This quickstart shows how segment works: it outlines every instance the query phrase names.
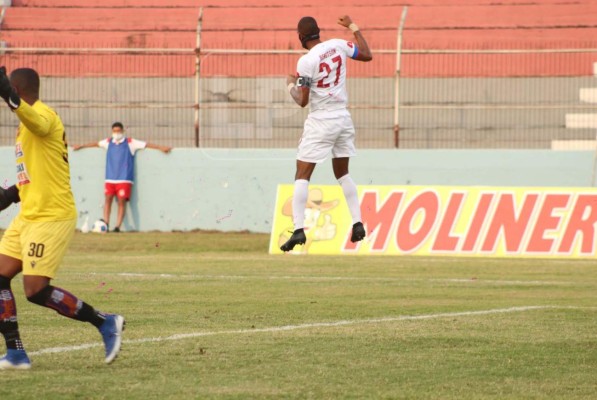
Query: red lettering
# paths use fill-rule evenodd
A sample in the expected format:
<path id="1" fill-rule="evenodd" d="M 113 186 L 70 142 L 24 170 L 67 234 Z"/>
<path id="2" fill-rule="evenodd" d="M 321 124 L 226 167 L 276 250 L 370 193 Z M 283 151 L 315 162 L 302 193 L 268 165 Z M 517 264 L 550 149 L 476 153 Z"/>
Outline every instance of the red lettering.
<path id="1" fill-rule="evenodd" d="M 389 233 L 393 223 L 394 218 L 396 214 L 404 193 L 402 192 L 392 192 L 385 201 L 382 206 L 378 209 L 378 195 L 377 191 L 370 191 L 364 193 L 361 203 L 361 210 L 362 222 L 369 237 L 375 236 L 371 250 L 384 250 L 387 245 L 389 237 Z M 360 242 L 354 243 L 350 242 L 349 236 L 344 246 L 344 250 L 355 250 Z"/>
<path id="2" fill-rule="evenodd" d="M 530 252 L 551 253 L 554 242 L 554 239 L 546 238 L 544 236 L 547 231 L 553 230 L 557 229 L 560 223 L 561 216 L 553 216 L 553 211 L 558 208 L 563 208 L 567 206 L 570 200 L 571 194 L 546 194 L 543 204 L 540 210 L 526 250 Z"/>
<path id="3" fill-rule="evenodd" d="M 439 209 L 439 200 L 437 194 L 431 191 L 426 191 L 416 196 L 407 207 L 398 225 L 396 236 L 396 241 L 398 248 L 404 252 L 410 252 L 422 245 L 424 241 L 431 231 L 437 218 Z M 411 231 L 412 224 L 419 211 L 424 211 L 424 220 L 416 233 Z"/>
<path id="4" fill-rule="evenodd" d="M 567 254 L 571 253 L 578 234 L 582 234 L 581 250 L 581 254 L 591 255 L 595 255 L 595 232 L 597 220 L 597 195 L 593 194 L 580 194 L 578 197 L 569 219 L 565 232 L 559 247 L 559 252 Z"/>
<path id="5" fill-rule="evenodd" d="M 538 194 L 530 194 L 525 197 L 523 205 L 518 217 L 516 215 L 514 200 L 514 195 L 509 193 L 501 194 L 482 247 L 482 251 L 489 252 L 494 251 L 501 231 L 503 234 L 506 247 L 506 251 L 510 253 L 515 252 L 519 253 L 526 228 L 529 224 L 531 216 L 538 198 Z"/>
<path id="6" fill-rule="evenodd" d="M 463 251 L 471 252 L 475 248 L 478 239 L 490 206 L 494 198 L 495 194 L 493 193 L 483 193 L 481 196 L 477 204 L 476 210 L 475 210 L 472 221 L 468 229 L 468 233 L 462 248 Z"/>
<path id="7" fill-rule="evenodd" d="M 460 212 L 464 197 L 464 193 L 451 193 L 448 204 L 432 248 L 432 251 L 441 251 L 445 252 L 450 251 L 452 252 L 456 250 L 460 237 L 450 235 L 457 217 Z"/>

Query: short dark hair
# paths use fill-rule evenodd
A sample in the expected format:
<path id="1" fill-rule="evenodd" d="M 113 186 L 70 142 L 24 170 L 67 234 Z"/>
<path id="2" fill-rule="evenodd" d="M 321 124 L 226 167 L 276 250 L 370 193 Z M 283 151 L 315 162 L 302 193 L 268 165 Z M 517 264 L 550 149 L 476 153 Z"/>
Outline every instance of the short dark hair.
<path id="1" fill-rule="evenodd" d="M 10 75 L 10 79 L 13 85 L 17 87 L 20 95 L 39 96 L 40 84 L 40 78 L 38 74 L 34 69 L 28 68 L 19 68 L 12 71 Z"/>
<path id="2" fill-rule="evenodd" d="M 301 18 L 298 24 L 297 29 L 299 33 L 305 36 L 310 36 L 319 34 L 320 30 L 315 19 L 309 16 Z"/>
<path id="3" fill-rule="evenodd" d="M 115 129 L 113 128 L 118 127 L 122 129 L 123 131 L 124 129 L 124 127 L 122 123 L 120 122 L 114 122 L 112 125 L 112 129 Z"/>

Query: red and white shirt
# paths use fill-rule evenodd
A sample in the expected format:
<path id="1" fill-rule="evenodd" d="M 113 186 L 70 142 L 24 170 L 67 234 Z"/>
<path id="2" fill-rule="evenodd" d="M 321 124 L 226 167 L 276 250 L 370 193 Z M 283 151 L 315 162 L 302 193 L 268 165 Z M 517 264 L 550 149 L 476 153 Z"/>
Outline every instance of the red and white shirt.
<path id="1" fill-rule="evenodd" d="M 346 108 L 348 103 L 348 96 L 346 88 L 346 64 L 347 57 L 354 58 L 358 55 L 358 48 L 354 43 L 340 39 L 332 39 L 320 43 L 310 49 L 308 53 L 302 56 L 299 60 L 297 66 L 297 76 L 311 79 L 310 98 L 310 112 L 314 112 L 320 110 L 326 110 L 331 111 Z"/>

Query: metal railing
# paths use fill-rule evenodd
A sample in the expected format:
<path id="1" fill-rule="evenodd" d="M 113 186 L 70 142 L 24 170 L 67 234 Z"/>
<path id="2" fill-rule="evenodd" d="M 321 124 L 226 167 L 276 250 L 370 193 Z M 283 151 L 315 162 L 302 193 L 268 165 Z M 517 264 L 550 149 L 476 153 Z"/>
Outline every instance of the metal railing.
<path id="1" fill-rule="evenodd" d="M 597 120 L 592 115 L 597 99 L 597 81 L 593 72 L 593 63 L 597 62 L 597 44 L 584 43 L 568 48 L 489 49 L 469 48 L 457 44 L 441 49 L 416 48 L 402 41 L 402 28 L 406 15 L 405 9 L 397 35 L 396 49 L 374 49 L 373 63 L 350 63 L 348 77 L 349 105 L 357 130 L 357 145 L 362 148 L 561 148 L 593 145 Z M 42 99 L 62 116 L 70 143 L 77 144 L 108 137 L 113 120 L 123 121 L 130 134 L 153 142 L 180 147 L 261 148 L 291 148 L 297 145 L 307 111 L 296 106 L 286 92 L 285 75 L 294 71 L 302 50 L 210 48 L 201 48 L 201 11 L 198 19 L 196 48 L 55 48 L 39 46 L 0 49 L 3 63 L 10 69 L 23 66 L 35 67 L 42 76 Z M 0 145 L 12 145 L 17 121 L 7 110 L 0 113 Z"/>
<path id="2" fill-rule="evenodd" d="M 122 120 L 132 134 L 156 142 L 178 146 L 229 147 L 295 147 L 307 112 L 295 106 L 285 90 L 285 72 L 293 71 L 301 51 L 291 50 L 204 49 L 199 54 L 199 64 L 194 49 L 152 49 L 4 48 L 3 62 L 10 68 L 28 65 L 37 68 L 42 74 L 42 98 L 61 115 L 72 144 L 105 137 L 113 120 Z M 566 127 L 569 116 L 592 113 L 595 104 L 580 100 L 579 91 L 597 89 L 597 79 L 590 74 L 549 76 L 549 71 L 558 71 L 558 63 L 581 65 L 588 70 L 592 69 L 591 56 L 597 61 L 597 49 L 579 48 L 575 49 L 453 50 L 405 49 L 402 54 L 402 72 L 393 76 L 392 59 L 396 57 L 396 50 L 374 50 L 375 62 L 370 64 L 353 63 L 349 65 L 348 86 L 351 110 L 357 128 L 359 147 L 385 148 L 551 148 L 554 142 L 592 140 L 596 126 L 589 116 L 586 126 Z M 535 54 L 558 55 L 533 69 L 547 73 L 534 76 L 458 76 L 458 69 L 468 69 L 483 57 L 529 56 Z M 0 113 L 0 145 L 11 145 L 16 121 L 8 111 Z M 419 75 L 420 56 L 439 65 L 437 74 L 430 70 Z M 269 66 L 260 76 L 255 59 Z M 445 56 L 457 56 L 457 63 L 441 62 Z M 445 65 L 457 72 L 450 76 L 443 76 Z"/>

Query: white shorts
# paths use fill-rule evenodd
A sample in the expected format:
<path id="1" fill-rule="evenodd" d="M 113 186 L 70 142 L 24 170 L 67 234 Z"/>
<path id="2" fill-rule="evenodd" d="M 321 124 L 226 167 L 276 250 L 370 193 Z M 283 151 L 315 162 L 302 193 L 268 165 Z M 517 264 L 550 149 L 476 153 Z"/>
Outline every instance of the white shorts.
<path id="1" fill-rule="evenodd" d="M 333 158 L 351 157 L 357 154 L 354 144 L 355 130 L 349 111 L 343 110 L 319 112 L 309 115 L 305 122 L 303 134 L 299 142 L 297 157 L 298 160 L 312 163 L 320 163 L 326 160 L 331 150 Z"/>

